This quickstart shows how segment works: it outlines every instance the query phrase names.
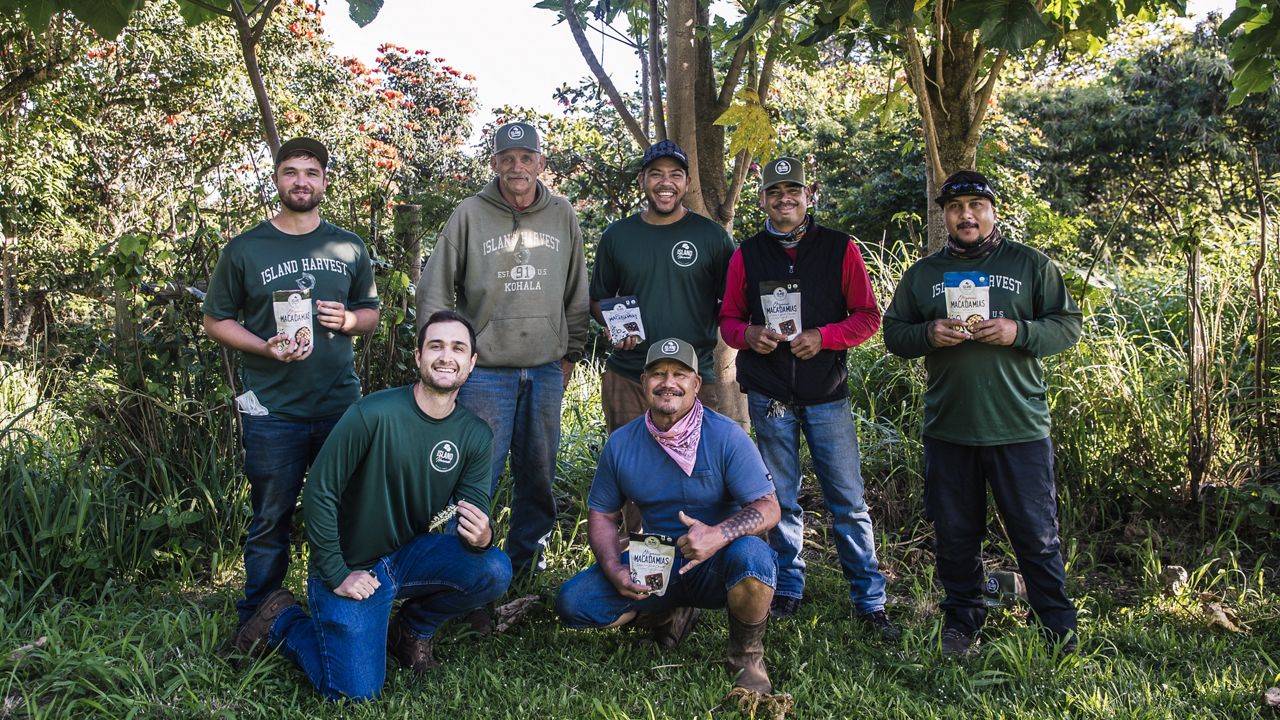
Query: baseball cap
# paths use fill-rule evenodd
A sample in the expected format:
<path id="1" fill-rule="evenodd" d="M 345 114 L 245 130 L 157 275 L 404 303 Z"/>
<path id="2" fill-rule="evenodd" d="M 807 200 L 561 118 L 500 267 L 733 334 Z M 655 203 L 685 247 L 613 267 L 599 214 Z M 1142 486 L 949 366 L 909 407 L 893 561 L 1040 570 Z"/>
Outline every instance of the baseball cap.
<path id="1" fill-rule="evenodd" d="M 669 157 L 677 161 L 684 169 L 689 170 L 687 155 L 679 145 L 670 140 L 663 140 L 653 144 L 645 151 L 641 165 L 641 171 L 657 160 L 665 157 Z"/>
<path id="2" fill-rule="evenodd" d="M 697 353 L 691 345 L 679 338 L 668 338 L 652 344 L 648 351 L 644 368 L 646 372 L 650 366 L 661 360 L 674 360 L 683 364 L 695 373 L 699 372 Z"/>
<path id="3" fill-rule="evenodd" d="M 537 153 L 542 153 L 537 129 L 530 124 L 522 122 L 512 122 L 500 126 L 494 134 L 494 155 L 498 154 L 506 150 L 516 148 L 528 150 Z"/>
<path id="4" fill-rule="evenodd" d="M 980 196 L 988 198 L 994 205 L 996 197 L 991 185 L 985 176 L 974 171 L 964 170 L 952 174 L 943 184 L 935 201 L 939 205 L 943 205 L 951 199 L 961 196 Z"/>
<path id="5" fill-rule="evenodd" d="M 806 185 L 803 163 L 793 157 L 784 156 L 776 159 L 766 164 L 763 169 L 761 191 L 766 190 L 775 185 L 782 183 L 794 183 L 800 185 Z"/>
<path id="6" fill-rule="evenodd" d="M 275 155 L 274 166 L 278 167 L 283 160 L 292 154 L 300 151 L 311 155 L 317 159 L 323 167 L 327 168 L 329 161 L 329 153 L 324 144 L 317 140 L 306 137 L 296 137 L 282 144 Z"/>

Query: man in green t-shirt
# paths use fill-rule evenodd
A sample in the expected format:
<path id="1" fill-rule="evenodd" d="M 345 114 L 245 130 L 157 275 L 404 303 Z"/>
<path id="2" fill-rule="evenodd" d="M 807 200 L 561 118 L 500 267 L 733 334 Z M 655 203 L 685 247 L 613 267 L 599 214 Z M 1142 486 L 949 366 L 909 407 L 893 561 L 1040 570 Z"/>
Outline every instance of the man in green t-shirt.
<path id="1" fill-rule="evenodd" d="M 317 458 L 303 497 L 311 562 L 307 590 L 311 615 L 302 611 L 290 590 L 280 589 L 267 596 L 236 638 L 236 649 L 251 654 L 265 645 L 281 647 L 326 698 L 372 699 L 381 692 L 387 651 L 402 665 L 422 675 L 437 665 L 431 641 L 440 624 L 502 596 L 511 582 L 512 572 L 510 559 L 493 545 L 493 530 L 489 517 L 492 432 L 486 422 L 457 402 L 458 392 L 476 365 L 476 334 L 469 321 L 453 310 L 433 312 L 420 330 L 416 360 L 420 380 L 415 384 L 376 392 L 358 401 L 342 416 Z M 393 601 L 404 601 L 392 619 Z"/>
<path id="2" fill-rule="evenodd" d="M 1082 316 L 1069 294 L 1057 266 L 1041 252 L 1002 236 L 996 222 L 995 193 L 984 175 L 964 170 L 947 178 L 936 201 L 942 207 L 949 236 L 943 249 L 916 262 L 904 273 L 882 322 L 885 343 L 890 352 L 906 358 L 924 357 L 927 377 L 923 426 L 925 512 L 935 527 L 937 575 L 945 591 L 943 653 L 964 657 L 975 653 L 986 614 L 983 592 L 982 542 L 986 533 L 987 485 L 989 485 L 1027 585 L 1028 600 L 1046 635 L 1067 650 L 1075 649 L 1076 610 L 1068 596 L 1057 519 L 1053 448 L 1049 437 L 1050 415 L 1040 358 L 1064 351 L 1079 341 Z"/>
<path id="3" fill-rule="evenodd" d="M 379 304 L 368 252 L 359 237 L 320 219 L 318 207 L 328 186 L 326 146 L 311 138 L 296 138 L 283 144 L 276 155 L 273 177 L 282 204 L 279 213 L 229 241 L 214 270 L 203 306 L 205 328 L 210 337 L 229 349 L 240 351 L 243 392 L 236 400 L 242 416 L 245 472 L 250 484 L 253 515 L 245 542 L 245 597 L 237 603 L 240 625 L 244 624 L 267 594 L 280 587 L 288 567 L 291 520 L 305 474 L 338 418 L 362 393 L 353 365 L 352 337 L 371 333 L 377 326 Z"/>
<path id="4" fill-rule="evenodd" d="M 640 381 L 647 350 L 656 338 L 679 337 L 690 343 L 697 351 L 703 379 L 701 401 L 714 410 L 734 417 L 737 413 L 720 403 L 716 393 L 717 373 L 713 356 L 718 336 L 718 309 L 729 261 L 735 249 L 732 239 L 721 225 L 689 210 L 681 204 L 689 186 L 687 155 L 675 142 L 664 140 L 649 146 L 644 155 L 638 181 L 648 203 L 644 211 L 612 223 L 601 235 L 589 291 L 593 316 L 604 326 L 613 346 L 601 382 L 601 400 L 609 433 L 643 414 L 647 407 Z M 640 323 L 613 334 L 601 308 L 601 300 L 631 296 L 638 300 Z M 645 341 L 634 334 L 642 323 Z"/>

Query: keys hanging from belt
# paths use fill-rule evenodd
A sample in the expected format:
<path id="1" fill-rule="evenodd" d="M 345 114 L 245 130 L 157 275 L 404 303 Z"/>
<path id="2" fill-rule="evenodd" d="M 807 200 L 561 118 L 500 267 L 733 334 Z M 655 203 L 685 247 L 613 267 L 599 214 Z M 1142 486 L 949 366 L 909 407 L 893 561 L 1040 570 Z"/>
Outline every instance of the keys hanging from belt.
<path id="1" fill-rule="evenodd" d="M 770 399 L 767 408 L 766 417 L 770 419 L 782 418 L 786 416 L 788 408 L 786 404 L 776 399 Z"/>

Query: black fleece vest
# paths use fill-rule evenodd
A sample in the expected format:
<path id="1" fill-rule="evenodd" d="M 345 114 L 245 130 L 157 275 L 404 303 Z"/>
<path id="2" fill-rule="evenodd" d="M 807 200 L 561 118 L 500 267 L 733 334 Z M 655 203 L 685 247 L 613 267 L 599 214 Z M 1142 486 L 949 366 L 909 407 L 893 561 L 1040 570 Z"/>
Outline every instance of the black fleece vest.
<path id="1" fill-rule="evenodd" d="M 847 235 L 815 224 L 797 246 L 797 254 L 794 264 L 775 237 L 763 231 L 744 241 L 741 247 L 751 325 L 764 325 L 765 321 L 760 294 L 760 281 L 798 280 L 800 284 L 802 330 L 842 321 L 849 316 L 843 290 L 843 268 L 849 240 Z M 788 343 L 784 342 L 766 356 L 750 350 L 738 351 L 736 364 L 738 381 L 741 387 L 793 405 L 813 405 L 848 398 L 846 351 L 821 350 L 811 359 L 802 361 L 795 358 Z"/>

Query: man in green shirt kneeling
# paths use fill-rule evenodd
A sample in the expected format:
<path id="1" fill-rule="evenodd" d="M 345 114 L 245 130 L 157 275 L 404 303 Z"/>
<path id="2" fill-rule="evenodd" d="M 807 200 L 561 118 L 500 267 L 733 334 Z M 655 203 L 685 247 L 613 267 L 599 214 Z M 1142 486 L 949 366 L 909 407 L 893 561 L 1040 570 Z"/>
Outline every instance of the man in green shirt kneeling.
<path id="1" fill-rule="evenodd" d="M 493 530 L 489 519 L 492 432 L 484 421 L 455 402 L 458 392 L 476 364 L 475 331 L 464 316 L 446 309 L 432 314 L 420 330 L 416 357 L 420 380 L 413 385 L 381 391 L 361 399 L 343 415 L 320 452 L 305 489 L 303 502 L 310 552 L 308 594 L 311 616 L 302 611 L 291 592 L 283 588 L 267 597 L 237 637 L 237 648 L 249 654 L 263 645 L 277 646 L 306 673 L 317 689 L 328 698 L 372 699 L 380 693 L 388 648 L 401 665 L 423 674 L 438 664 L 432 653 L 432 636 L 442 623 L 499 598 L 511 583 L 510 559 L 493 545 Z M 392 604 L 399 597 L 405 601 L 392 619 Z"/>

